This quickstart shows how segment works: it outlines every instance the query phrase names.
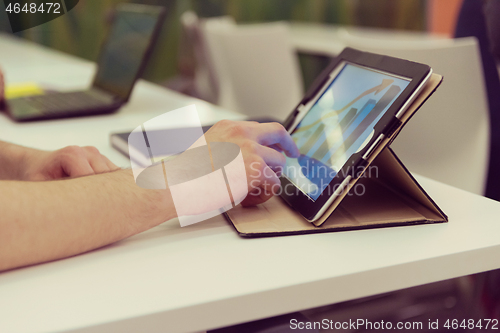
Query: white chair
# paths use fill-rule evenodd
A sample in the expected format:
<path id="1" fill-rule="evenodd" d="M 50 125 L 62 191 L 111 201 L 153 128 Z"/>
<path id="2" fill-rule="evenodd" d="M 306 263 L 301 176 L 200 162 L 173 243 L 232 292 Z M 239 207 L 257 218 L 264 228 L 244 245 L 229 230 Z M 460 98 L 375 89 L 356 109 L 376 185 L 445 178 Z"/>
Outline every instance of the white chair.
<path id="1" fill-rule="evenodd" d="M 229 16 L 224 16 L 207 19 L 199 19 L 195 12 L 191 11 L 186 11 L 181 16 L 180 21 L 188 42 L 192 47 L 196 63 L 194 83 L 197 96 L 212 103 L 217 103 L 219 99 L 219 80 L 215 71 L 214 65 L 203 34 L 201 26 L 205 24 L 205 21 L 209 21 L 211 29 L 225 29 L 230 28 L 236 24 L 233 18 Z"/>
<path id="2" fill-rule="evenodd" d="M 303 86 L 297 57 L 290 43 L 289 38 L 288 26 L 281 22 L 228 27 L 223 28 L 207 19 L 202 27 L 203 32 L 216 73 L 219 85 L 219 95 L 218 104 L 226 108 L 237 111 L 252 117 L 268 116 L 283 121 L 298 103 L 301 99 L 303 94 Z"/>
<path id="3" fill-rule="evenodd" d="M 473 38 L 411 41 L 369 38 L 346 33 L 342 38 L 346 45 L 360 50 L 393 56 L 427 64 L 433 68 L 434 72 L 444 76 L 444 81 L 437 91 L 422 107 L 404 128 L 392 145 L 397 154 L 411 171 L 422 175 L 477 194 L 484 194 L 487 177 L 490 135 L 488 106 L 479 50 L 477 41 Z"/>

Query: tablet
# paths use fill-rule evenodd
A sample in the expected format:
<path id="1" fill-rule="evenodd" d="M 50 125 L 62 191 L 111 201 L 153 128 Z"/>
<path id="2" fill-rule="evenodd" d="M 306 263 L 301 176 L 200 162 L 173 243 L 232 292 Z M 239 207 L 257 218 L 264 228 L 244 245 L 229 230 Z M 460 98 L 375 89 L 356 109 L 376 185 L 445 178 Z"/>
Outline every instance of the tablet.
<path id="1" fill-rule="evenodd" d="M 281 197 L 307 220 L 313 222 L 320 218 L 332 203 L 362 175 L 375 149 L 384 139 L 390 137 L 401 128 L 402 123 L 399 119 L 423 88 L 432 74 L 432 70 L 429 66 L 404 60 L 346 48 L 320 76 L 320 82 L 307 94 L 288 119 L 285 125 L 302 154 L 297 158 L 286 158 L 286 164 L 280 177 L 282 185 Z"/>

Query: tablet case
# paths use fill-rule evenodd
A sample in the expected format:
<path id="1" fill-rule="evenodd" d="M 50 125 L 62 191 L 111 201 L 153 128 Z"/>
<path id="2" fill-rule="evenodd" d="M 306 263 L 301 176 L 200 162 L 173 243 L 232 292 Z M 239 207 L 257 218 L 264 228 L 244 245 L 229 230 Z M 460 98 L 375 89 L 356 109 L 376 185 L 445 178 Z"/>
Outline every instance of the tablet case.
<path id="1" fill-rule="evenodd" d="M 356 180 L 329 208 L 321 218 L 314 223 L 310 223 L 290 207 L 279 197 L 274 197 L 260 205 L 252 207 L 244 207 L 240 205 L 226 212 L 225 216 L 241 237 L 279 236 L 308 233 L 339 231 L 394 226 L 447 222 L 448 218 L 417 182 L 389 146 L 404 125 L 437 88 L 442 81 L 442 76 L 433 73 L 428 83 L 403 116 L 399 127 L 389 136 L 384 138 L 370 159 L 363 175 Z"/>

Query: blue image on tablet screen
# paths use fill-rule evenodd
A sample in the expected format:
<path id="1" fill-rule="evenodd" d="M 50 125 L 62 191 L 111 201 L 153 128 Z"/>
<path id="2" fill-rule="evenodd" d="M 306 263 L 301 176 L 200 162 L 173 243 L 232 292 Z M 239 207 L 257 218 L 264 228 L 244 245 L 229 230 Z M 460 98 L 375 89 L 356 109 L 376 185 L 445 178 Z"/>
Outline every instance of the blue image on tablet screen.
<path id="1" fill-rule="evenodd" d="M 302 191 L 312 199 L 316 200 L 352 155 L 361 147 L 372 131 L 375 125 L 389 108 L 394 101 L 409 84 L 411 80 L 376 71 L 363 67 L 346 63 L 334 80 L 293 131 L 291 136 L 296 143 L 301 153 L 299 158 L 287 158 L 283 174 Z"/>

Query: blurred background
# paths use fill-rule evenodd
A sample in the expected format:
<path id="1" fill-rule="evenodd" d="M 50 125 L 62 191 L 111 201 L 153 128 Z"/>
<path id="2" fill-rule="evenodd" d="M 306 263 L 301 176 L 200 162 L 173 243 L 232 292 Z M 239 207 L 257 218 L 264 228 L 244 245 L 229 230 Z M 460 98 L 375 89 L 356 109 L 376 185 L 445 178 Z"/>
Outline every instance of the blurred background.
<path id="1" fill-rule="evenodd" d="M 169 12 L 154 53 L 144 75 L 145 79 L 158 83 L 164 83 L 180 74 L 187 75 L 194 70 L 194 63 L 183 47 L 181 17 L 183 13 L 190 10 L 195 12 L 201 18 L 205 18 L 229 15 L 238 23 L 255 23 L 277 21 L 320 23 L 411 31 L 430 32 L 452 36 L 461 0 L 298 0 L 146 0 L 134 2 L 140 3 L 165 6 Z M 96 1 L 80 0 L 79 4 L 65 15 L 53 21 L 16 34 L 22 37 L 58 50 L 93 61 L 97 59 L 99 49 L 111 20 L 112 9 L 119 3 L 135 1 L 113 0 L 102 0 Z M 328 61 L 320 57 L 301 53 L 299 57 L 306 88 Z M 9 32 L 8 21 L 6 17 L 0 20 L 2 30 Z"/>

